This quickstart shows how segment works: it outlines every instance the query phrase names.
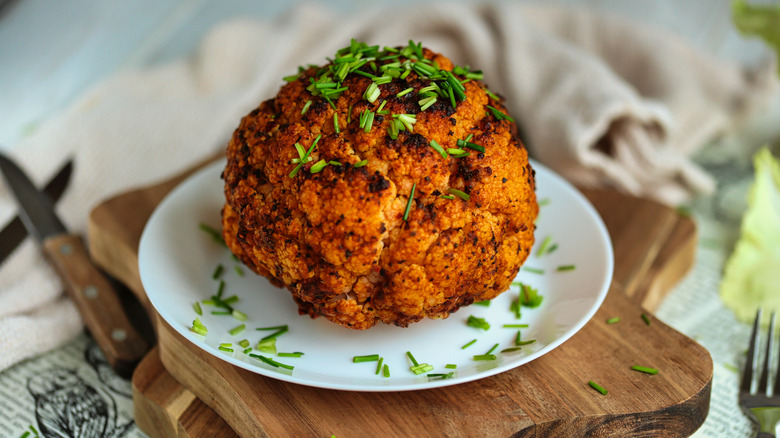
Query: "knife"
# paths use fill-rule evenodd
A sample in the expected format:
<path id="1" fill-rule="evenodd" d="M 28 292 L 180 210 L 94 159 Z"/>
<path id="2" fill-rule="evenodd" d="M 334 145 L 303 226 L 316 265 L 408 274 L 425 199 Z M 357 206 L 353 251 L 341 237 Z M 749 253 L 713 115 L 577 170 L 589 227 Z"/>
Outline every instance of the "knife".
<path id="1" fill-rule="evenodd" d="M 27 235 L 26 229 L 17 215 L 0 231 L 0 264 L 23 242 Z M 66 163 L 49 182 L 45 187 L 43 191 L 54 203 L 60 198 L 68 184 L 72 172 L 73 164 L 73 160 L 68 160 Z"/>
<path id="2" fill-rule="evenodd" d="M 78 308 L 85 323 L 113 369 L 123 376 L 129 376 L 137 363 L 147 351 L 147 345 L 131 324 L 122 309 L 118 295 L 111 285 L 90 260 L 84 242 L 80 236 L 68 233 L 65 227 L 56 215 L 51 200 L 39 191 L 19 167 L 8 158 L 0 153 L 0 169 L 20 207 L 18 214 L 27 231 L 41 246 L 42 250 L 61 278 L 67 292 Z"/>

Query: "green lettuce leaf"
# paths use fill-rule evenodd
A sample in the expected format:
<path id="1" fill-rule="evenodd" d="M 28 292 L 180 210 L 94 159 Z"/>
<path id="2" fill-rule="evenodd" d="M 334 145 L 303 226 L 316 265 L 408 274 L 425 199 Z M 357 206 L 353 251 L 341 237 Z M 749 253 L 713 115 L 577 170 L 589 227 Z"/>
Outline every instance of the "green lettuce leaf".
<path id="1" fill-rule="evenodd" d="M 755 36 L 762 39 L 775 51 L 777 60 L 778 70 L 778 75 L 780 75 L 780 4 L 756 6 L 748 4 L 745 0 L 735 0 L 732 4 L 732 18 L 735 25 L 739 32 L 746 36 Z"/>
<path id="2" fill-rule="evenodd" d="M 732 309 L 739 320 L 746 322 L 752 321 L 758 308 L 763 308 L 767 317 L 771 310 L 780 312 L 780 164 L 765 146 L 754 155 L 755 179 L 748 195 L 748 208 L 743 217 L 740 230 L 740 237 L 731 255 L 727 261 L 720 287 L 720 296 L 725 305 Z"/>

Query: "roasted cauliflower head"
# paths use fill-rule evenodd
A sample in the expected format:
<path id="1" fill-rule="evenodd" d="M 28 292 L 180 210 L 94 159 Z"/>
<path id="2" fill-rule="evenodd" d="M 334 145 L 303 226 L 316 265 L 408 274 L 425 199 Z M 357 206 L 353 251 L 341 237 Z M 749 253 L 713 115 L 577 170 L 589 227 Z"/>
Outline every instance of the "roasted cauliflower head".
<path id="1" fill-rule="evenodd" d="M 508 289 L 533 245 L 534 221 L 538 212 L 533 168 L 501 101 L 481 83 L 482 73 L 453 65 L 449 59 L 411 42 L 407 47 L 381 48 L 353 41 L 324 66 L 302 67 L 272 99 L 266 100 L 242 119 L 227 147 L 227 164 L 223 174 L 226 202 L 222 212 L 224 238 L 231 251 L 252 270 L 291 292 L 301 314 L 320 315 L 347 328 L 368 329 L 379 321 L 405 327 L 424 318 L 445 318 L 464 305 L 491 299 Z"/>

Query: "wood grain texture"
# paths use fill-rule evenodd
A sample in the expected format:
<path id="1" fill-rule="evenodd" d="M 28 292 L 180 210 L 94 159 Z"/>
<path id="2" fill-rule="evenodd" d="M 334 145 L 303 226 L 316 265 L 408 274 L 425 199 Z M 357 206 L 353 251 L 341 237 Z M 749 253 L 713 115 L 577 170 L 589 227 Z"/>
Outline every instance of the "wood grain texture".
<path id="1" fill-rule="evenodd" d="M 91 261 L 83 240 L 80 236 L 68 234 L 59 234 L 45 239 L 42 243 L 42 250 L 58 273 L 69 296 L 76 305 L 85 324 L 112 368 L 121 376 L 130 377 L 135 367 L 148 351 L 148 345 L 130 322 L 122 306 L 117 292 Z"/>
<path id="2" fill-rule="evenodd" d="M 260 376 L 218 360 L 188 342 L 166 324 L 158 321 L 159 349 L 140 364 L 133 379 L 137 421 L 142 429 L 154 436 L 200 437 L 209 424 L 227 424 L 242 436 L 352 436 L 365 435 L 498 436 L 687 436 L 698 428 L 707 416 L 713 367 L 708 353 L 699 345 L 650 316 L 651 324 L 646 326 L 640 315 L 647 312 L 635 299 L 654 309 L 667 290 L 690 268 L 694 256 L 696 232 L 692 221 L 659 204 L 607 191 L 583 191 L 603 217 L 612 238 L 615 255 L 615 277 L 603 306 L 581 331 L 557 349 L 528 364 L 490 378 L 445 388 L 397 393 L 362 393 L 326 390 L 287 383 Z M 131 205 L 121 195 L 98 206 L 90 217 L 90 238 L 103 240 L 92 245 L 93 255 L 110 272 L 137 273 L 137 244 L 142 226 L 157 203 L 181 178 L 131 193 Z M 662 371 L 653 377 L 630 370 L 631 365 L 652 366 Z M 604 384 L 611 393 L 604 397 L 586 385 L 589 379 Z M 118 218 L 138 225 L 134 228 L 115 224 Z M 621 323 L 608 325 L 605 320 L 620 315 Z M 135 294 L 144 295 L 138 279 Z"/>
<path id="3" fill-rule="evenodd" d="M 152 437 L 171 437 L 182 438 L 206 436 L 216 438 L 231 438 L 237 436 L 224 420 L 206 405 L 198 400 L 193 393 L 183 387 L 164 369 L 156 346 L 139 364 L 132 382 L 135 417 L 135 421 L 139 428 Z"/>

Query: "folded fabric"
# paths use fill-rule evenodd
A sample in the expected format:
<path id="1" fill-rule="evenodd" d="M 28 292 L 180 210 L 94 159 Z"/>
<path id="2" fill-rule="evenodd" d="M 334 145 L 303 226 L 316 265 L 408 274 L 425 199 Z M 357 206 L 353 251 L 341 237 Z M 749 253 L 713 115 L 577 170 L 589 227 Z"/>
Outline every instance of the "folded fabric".
<path id="1" fill-rule="evenodd" d="M 532 156 L 579 184 L 610 186 L 673 204 L 713 187 L 713 180 L 694 165 L 689 156 L 714 136 L 732 127 L 733 122 L 750 114 L 768 94 L 772 67 L 754 72 L 697 51 L 662 30 L 645 28 L 627 20 L 575 10 L 501 3 L 476 5 L 444 4 L 389 10 L 374 10 L 362 16 L 337 18 L 319 6 L 303 5 L 276 22 L 230 21 L 212 30 L 194 56 L 147 70 L 121 72 L 94 87 L 62 112 L 44 122 L 10 152 L 38 183 L 54 172 L 71 155 L 76 164 L 72 185 L 57 206 L 66 224 L 72 231 L 84 233 L 89 210 L 106 197 L 135 186 L 151 183 L 182 170 L 223 147 L 241 116 L 278 91 L 283 76 L 295 73 L 298 65 L 323 62 L 325 57 L 354 38 L 381 45 L 405 45 L 410 38 L 451 58 L 455 63 L 481 69 L 491 90 L 504 96 Z M 30 241 L 25 243 L 0 269 L 0 369 L 70 339 L 82 326 L 72 304 L 61 296 L 61 284 Z M 16 210 L 5 187 L 0 187 L 0 223 L 5 223 Z"/>

